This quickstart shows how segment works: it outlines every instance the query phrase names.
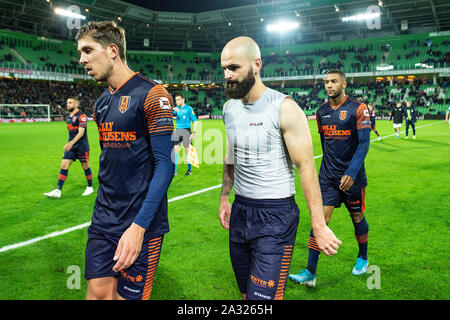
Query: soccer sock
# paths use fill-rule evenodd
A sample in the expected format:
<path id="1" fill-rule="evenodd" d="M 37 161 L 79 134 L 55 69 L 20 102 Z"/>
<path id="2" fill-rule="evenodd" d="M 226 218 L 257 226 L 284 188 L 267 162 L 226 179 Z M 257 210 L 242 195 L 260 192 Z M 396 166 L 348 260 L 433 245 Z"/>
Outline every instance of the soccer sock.
<path id="1" fill-rule="evenodd" d="M 320 254 L 320 250 L 318 246 L 312 230 L 311 230 L 309 239 L 308 244 L 309 251 L 308 258 L 308 264 L 307 269 L 314 275 L 315 275 Z"/>
<path id="2" fill-rule="evenodd" d="M 191 171 L 192 167 L 192 166 L 189 162 L 187 165 L 187 170 L 190 171 Z"/>
<path id="3" fill-rule="evenodd" d="M 380 136 L 378 132 L 379 131 L 375 131 L 376 135 L 379 137 Z"/>
<path id="4" fill-rule="evenodd" d="M 177 169 L 178 159 L 179 157 L 178 153 L 175 153 L 174 166 L 174 173 L 177 173 Z"/>
<path id="5" fill-rule="evenodd" d="M 92 172 L 90 168 L 89 168 L 85 170 L 84 171 L 87 181 L 87 183 L 89 187 L 92 187 Z"/>
<path id="6" fill-rule="evenodd" d="M 67 179 L 68 171 L 68 170 L 61 169 L 59 174 L 58 179 L 57 188 L 61 190 L 66 179 Z"/>
<path id="7" fill-rule="evenodd" d="M 353 222 L 355 230 L 355 236 L 358 243 L 359 249 L 358 257 L 362 257 L 363 259 L 367 260 L 368 236 L 369 228 L 369 227 L 365 217 L 358 223 Z"/>

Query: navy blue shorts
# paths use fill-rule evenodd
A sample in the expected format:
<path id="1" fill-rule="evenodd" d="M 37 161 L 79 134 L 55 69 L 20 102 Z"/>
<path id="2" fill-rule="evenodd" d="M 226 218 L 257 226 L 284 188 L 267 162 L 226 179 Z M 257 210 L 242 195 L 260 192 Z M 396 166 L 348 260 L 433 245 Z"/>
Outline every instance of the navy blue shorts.
<path id="1" fill-rule="evenodd" d="M 299 210 L 293 196 L 288 198 L 280 199 L 251 199 L 236 195 L 232 208 L 230 219 L 229 238 L 229 245 L 231 261 L 239 289 L 243 293 L 247 294 L 247 300 L 282 300 L 283 298 L 299 221 Z"/>
<path id="2" fill-rule="evenodd" d="M 85 260 L 85 277 L 87 280 L 96 278 L 109 277 L 118 277 L 117 291 L 120 296 L 128 300 L 147 300 L 150 298 L 152 287 L 154 277 L 159 260 L 163 239 L 163 235 L 155 236 L 145 235 L 141 252 L 136 261 L 127 269 L 117 272 L 113 271 L 112 268 L 117 263 L 113 259 L 120 237 L 113 236 L 98 232 L 89 227 L 88 232 L 88 239 L 86 247 Z"/>
<path id="3" fill-rule="evenodd" d="M 345 191 L 340 190 L 338 185 L 333 185 L 329 183 L 320 182 L 320 185 L 323 203 L 324 206 L 333 206 L 338 209 L 341 205 L 341 203 L 344 203 L 349 212 L 365 212 L 365 191 L 366 187 L 364 186 L 354 184 L 349 190 Z"/>
<path id="4" fill-rule="evenodd" d="M 67 151 L 64 152 L 63 159 L 75 161 L 79 159 L 81 163 L 85 163 L 89 161 L 89 149 L 85 149 L 81 150 L 72 148 L 71 150 Z"/>

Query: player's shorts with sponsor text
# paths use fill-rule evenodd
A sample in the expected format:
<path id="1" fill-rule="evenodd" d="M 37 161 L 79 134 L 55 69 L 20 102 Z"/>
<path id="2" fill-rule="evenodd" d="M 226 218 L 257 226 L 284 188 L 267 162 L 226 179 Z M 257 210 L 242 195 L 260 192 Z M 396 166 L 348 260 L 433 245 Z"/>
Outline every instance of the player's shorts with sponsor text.
<path id="1" fill-rule="evenodd" d="M 81 163 L 85 163 L 89 161 L 89 149 L 82 149 L 72 148 L 68 151 L 65 151 L 63 157 L 63 159 L 77 161 L 75 160 L 80 160 Z"/>
<path id="2" fill-rule="evenodd" d="M 182 128 L 178 129 L 178 128 L 172 133 L 172 137 L 171 139 L 174 143 L 176 145 L 181 144 L 179 143 L 183 142 L 183 146 L 186 150 L 188 148 L 190 144 L 190 140 L 191 132 L 190 128 Z"/>
<path id="3" fill-rule="evenodd" d="M 246 293 L 249 300 L 283 300 L 287 277 L 294 247 L 296 234 L 299 221 L 299 210 L 293 196 L 288 198 L 278 199 L 251 199 L 236 195 L 232 208 L 230 219 L 229 240 L 230 258 L 239 289 L 242 293 Z"/>
<path id="4" fill-rule="evenodd" d="M 85 277 L 87 280 L 96 278 L 109 277 L 118 277 L 117 291 L 120 296 L 128 300 L 147 300 L 150 298 L 154 277 L 159 260 L 164 235 L 144 235 L 144 239 L 141 251 L 136 261 L 128 268 L 119 272 L 112 271 L 112 267 L 117 263 L 113 259 L 120 237 L 105 234 L 94 230 L 90 227 L 88 230 L 88 238 L 85 255 Z"/>
<path id="5" fill-rule="evenodd" d="M 341 203 L 344 203 L 347 208 L 350 212 L 365 212 L 365 192 L 366 186 L 355 184 L 347 191 L 343 191 L 339 189 L 339 185 L 331 183 L 327 183 L 323 181 L 320 181 L 320 185 L 323 203 L 324 206 L 333 206 L 337 208 L 341 207 Z"/>

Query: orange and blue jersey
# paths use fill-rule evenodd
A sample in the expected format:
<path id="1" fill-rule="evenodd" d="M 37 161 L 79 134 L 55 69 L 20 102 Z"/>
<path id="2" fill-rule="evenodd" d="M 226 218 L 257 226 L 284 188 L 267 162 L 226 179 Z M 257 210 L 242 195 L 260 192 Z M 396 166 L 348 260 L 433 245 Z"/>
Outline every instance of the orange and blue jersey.
<path id="1" fill-rule="evenodd" d="M 354 181 L 355 185 L 366 186 L 367 180 L 364 165 L 364 159 L 367 153 L 370 140 L 370 136 L 371 124 L 369 115 L 369 111 L 365 104 L 361 103 L 346 96 L 344 101 L 339 106 L 333 106 L 328 102 L 324 104 L 317 110 L 316 117 L 319 132 L 321 136 L 323 155 L 319 176 L 319 182 L 324 183 L 339 184 L 343 175 L 349 175 Z"/>
<path id="2" fill-rule="evenodd" d="M 69 114 L 66 118 L 66 122 L 69 134 L 69 141 L 73 140 L 79 132 L 79 128 L 87 128 L 87 116 L 79 111 L 72 115 Z M 87 130 L 85 130 L 83 137 L 74 144 L 72 148 L 78 150 L 82 150 L 87 151 L 89 150 L 89 146 L 87 134 Z"/>
<path id="3" fill-rule="evenodd" d="M 160 235 L 167 233 L 169 229 L 167 213 L 167 189 L 173 177 L 173 164 L 171 160 L 171 154 L 173 147 L 171 136 L 173 129 L 173 121 L 172 117 L 173 107 L 172 99 L 164 87 L 155 82 L 142 77 L 139 73 L 134 73 L 129 79 L 115 90 L 106 89 L 96 102 L 94 113 L 94 119 L 97 123 L 101 150 L 98 176 L 99 186 L 93 214 L 91 228 L 104 233 L 114 235 L 121 235 L 134 222 L 147 230 L 147 234 Z"/>

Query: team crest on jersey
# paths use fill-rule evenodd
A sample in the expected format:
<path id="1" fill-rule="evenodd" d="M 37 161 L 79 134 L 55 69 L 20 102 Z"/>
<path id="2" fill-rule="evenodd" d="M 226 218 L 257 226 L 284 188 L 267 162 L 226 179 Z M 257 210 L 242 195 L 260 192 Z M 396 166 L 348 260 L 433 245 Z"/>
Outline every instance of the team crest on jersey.
<path id="1" fill-rule="evenodd" d="M 162 98 L 159 98 L 160 107 L 165 110 L 169 110 L 171 106 L 170 103 L 169 99 L 165 97 L 160 97 Z"/>
<path id="2" fill-rule="evenodd" d="M 340 111 L 340 115 L 339 116 L 340 120 L 345 120 L 347 116 L 347 111 Z"/>
<path id="3" fill-rule="evenodd" d="M 120 97 L 119 110 L 122 114 L 123 113 L 127 111 L 130 99 L 130 96 L 122 96 Z"/>

